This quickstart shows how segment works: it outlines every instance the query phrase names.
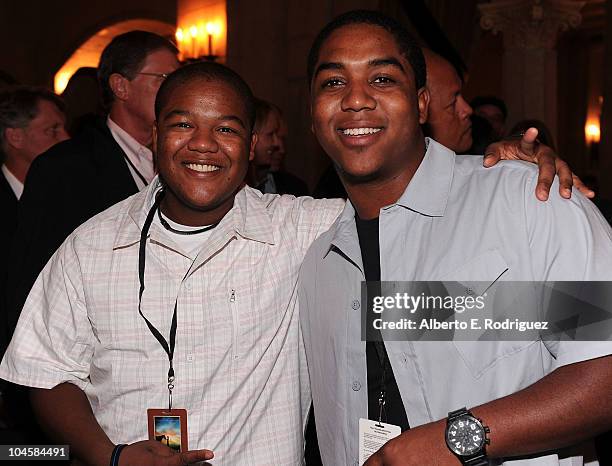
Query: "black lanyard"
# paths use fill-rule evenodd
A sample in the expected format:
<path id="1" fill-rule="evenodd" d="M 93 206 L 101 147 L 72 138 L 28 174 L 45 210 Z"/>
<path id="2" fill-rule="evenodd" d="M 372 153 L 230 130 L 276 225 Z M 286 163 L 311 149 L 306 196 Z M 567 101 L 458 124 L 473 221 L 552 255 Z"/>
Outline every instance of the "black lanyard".
<path id="1" fill-rule="evenodd" d="M 385 410 L 386 400 L 386 376 L 388 365 L 388 360 L 387 355 L 383 341 L 375 341 L 373 343 L 379 360 L 382 373 L 381 377 L 379 399 L 378 397 L 379 407 L 379 415 L 378 422 L 387 422 L 386 409 Z M 382 334 L 381 337 L 382 340 Z"/>
<path id="2" fill-rule="evenodd" d="M 162 190 L 157 197 L 145 220 L 142 230 L 139 243 L 139 282 L 140 284 L 138 309 L 139 313 L 145 321 L 150 331 L 162 346 L 168 356 L 169 361 L 168 380 L 169 402 L 169 409 L 172 409 L 172 391 L 174 388 L 174 381 L 175 379 L 173 365 L 173 359 L 175 346 L 177 325 L 177 311 L 178 295 L 175 301 L 174 309 L 170 331 L 170 340 L 169 344 L 162 334 L 156 329 L 141 311 L 142 297 L 145 288 L 144 281 L 146 250 L 146 239 L 156 211 L 159 207 L 160 203 L 165 193 Z"/>

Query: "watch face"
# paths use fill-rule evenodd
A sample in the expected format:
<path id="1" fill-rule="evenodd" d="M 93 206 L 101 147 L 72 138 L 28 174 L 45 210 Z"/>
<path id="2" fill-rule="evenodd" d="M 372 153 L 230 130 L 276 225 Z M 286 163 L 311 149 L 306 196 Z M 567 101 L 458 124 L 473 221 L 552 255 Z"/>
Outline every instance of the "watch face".
<path id="1" fill-rule="evenodd" d="M 469 456 L 480 451 L 485 443 L 485 435 L 484 428 L 478 419 L 467 415 L 456 418 L 448 424 L 446 435 L 446 442 L 449 448 L 456 454 L 460 456 Z"/>

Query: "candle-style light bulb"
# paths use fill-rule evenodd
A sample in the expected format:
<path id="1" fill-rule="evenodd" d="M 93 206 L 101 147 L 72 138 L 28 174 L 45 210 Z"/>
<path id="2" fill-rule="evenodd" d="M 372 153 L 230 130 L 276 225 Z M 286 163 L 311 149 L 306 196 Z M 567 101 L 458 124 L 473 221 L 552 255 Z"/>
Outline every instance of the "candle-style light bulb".
<path id="1" fill-rule="evenodd" d="M 213 35 L 218 33 L 218 29 L 216 24 L 213 22 L 208 22 L 206 25 L 206 31 L 208 35 L 208 55 L 212 57 L 213 55 Z"/>
<path id="2" fill-rule="evenodd" d="M 196 39 L 198 32 L 197 28 L 195 25 L 190 27 L 189 31 L 191 38 L 191 43 L 192 47 L 191 48 L 191 53 L 193 59 L 197 58 L 197 50 L 196 52 L 197 43 Z"/>

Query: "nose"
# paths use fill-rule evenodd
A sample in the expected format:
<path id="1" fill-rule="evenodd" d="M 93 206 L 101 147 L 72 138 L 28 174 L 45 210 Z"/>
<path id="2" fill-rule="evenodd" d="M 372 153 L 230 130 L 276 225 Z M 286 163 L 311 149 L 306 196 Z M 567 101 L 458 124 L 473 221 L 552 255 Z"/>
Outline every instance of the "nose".
<path id="1" fill-rule="evenodd" d="M 278 133 L 276 132 L 274 132 L 272 138 L 272 146 L 278 150 L 282 148 L 283 146 L 283 142 Z"/>
<path id="2" fill-rule="evenodd" d="M 219 150 L 218 142 L 214 136 L 214 130 L 210 129 L 203 128 L 195 129 L 188 143 L 188 150 L 202 153 L 215 152 Z"/>
<path id="3" fill-rule="evenodd" d="M 471 106 L 465 100 L 462 95 L 458 95 L 458 111 L 460 115 L 462 118 L 466 118 L 470 117 L 473 113 L 473 110 Z"/>
<path id="4" fill-rule="evenodd" d="M 63 127 L 58 131 L 57 138 L 58 142 L 61 142 L 66 140 L 70 138 L 70 137 L 65 128 Z"/>
<path id="5" fill-rule="evenodd" d="M 343 111 L 353 111 L 357 112 L 363 110 L 372 110 L 376 108 L 376 101 L 371 94 L 368 83 L 356 83 L 354 82 L 348 86 L 341 103 Z"/>

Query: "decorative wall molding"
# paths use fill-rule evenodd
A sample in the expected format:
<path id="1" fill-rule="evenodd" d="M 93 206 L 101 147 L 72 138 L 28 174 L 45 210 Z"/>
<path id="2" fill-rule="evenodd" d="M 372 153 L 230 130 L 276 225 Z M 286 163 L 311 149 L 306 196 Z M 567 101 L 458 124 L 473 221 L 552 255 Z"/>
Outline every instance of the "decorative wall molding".
<path id="1" fill-rule="evenodd" d="M 581 21 L 580 11 L 586 2 L 570 0 L 493 0 L 492 2 L 478 5 L 481 15 L 480 25 L 485 30 L 490 30 L 495 34 L 503 32 L 504 45 L 507 50 L 516 48 L 525 49 L 554 49 L 558 33 L 578 26 Z"/>

